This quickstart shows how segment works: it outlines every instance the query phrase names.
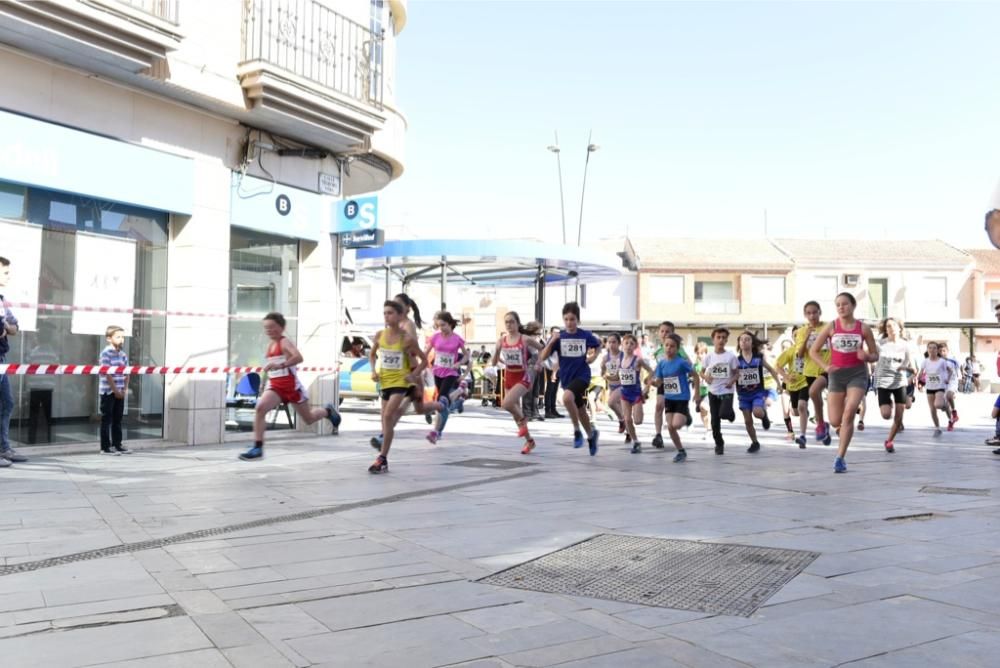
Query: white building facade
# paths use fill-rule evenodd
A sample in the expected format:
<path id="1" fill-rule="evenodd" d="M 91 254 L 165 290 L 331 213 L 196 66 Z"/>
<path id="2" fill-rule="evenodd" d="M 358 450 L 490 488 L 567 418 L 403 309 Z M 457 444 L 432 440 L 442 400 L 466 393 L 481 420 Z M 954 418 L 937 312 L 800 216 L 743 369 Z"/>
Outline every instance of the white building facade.
<path id="1" fill-rule="evenodd" d="M 403 173 L 406 120 L 396 105 L 396 44 L 407 18 L 406 0 L 60 0 L 0 3 L 0 76 L 5 81 L 0 111 L 0 253 L 11 260 L 11 284 L 0 288 L 24 326 L 13 340 L 8 362 L 94 363 L 104 343 L 106 325 L 125 326 L 130 362 L 145 365 L 255 365 L 262 361 L 266 344 L 258 321 L 265 312 L 280 311 L 289 318 L 288 335 L 299 343 L 309 365 L 333 367 L 337 360 L 336 330 L 340 306 L 332 238 L 334 206 L 341 197 L 377 192 Z M 127 438 L 165 439 L 190 444 L 221 442 L 233 380 L 217 376 L 133 377 L 126 410 Z M 97 378 L 90 376 L 14 378 L 16 404 L 11 436 L 22 443 L 60 443 L 96 440 Z M 315 404 L 332 398 L 336 375 L 305 374 Z M 119 311 L 85 319 L 81 307 L 113 307 Z"/>

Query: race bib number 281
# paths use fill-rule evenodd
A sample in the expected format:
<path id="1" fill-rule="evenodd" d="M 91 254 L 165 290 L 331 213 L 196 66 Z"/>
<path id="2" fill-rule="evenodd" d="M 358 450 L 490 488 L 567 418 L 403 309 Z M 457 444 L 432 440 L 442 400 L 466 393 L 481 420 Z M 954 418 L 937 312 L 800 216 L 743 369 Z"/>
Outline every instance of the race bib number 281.
<path id="1" fill-rule="evenodd" d="M 585 342 L 581 339 L 570 339 L 560 338 L 560 355 L 563 357 L 583 357 L 586 351 Z"/>

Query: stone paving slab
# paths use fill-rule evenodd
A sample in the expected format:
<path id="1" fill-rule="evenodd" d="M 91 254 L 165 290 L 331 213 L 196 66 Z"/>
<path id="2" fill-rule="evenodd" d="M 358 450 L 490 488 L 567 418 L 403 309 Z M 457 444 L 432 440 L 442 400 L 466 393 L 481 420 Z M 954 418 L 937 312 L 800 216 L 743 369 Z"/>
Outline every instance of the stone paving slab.
<path id="1" fill-rule="evenodd" d="M 306 512 L 311 515 L 108 557 L 0 576 L 0 663 L 4 668 L 97 666 L 118 668 L 374 666 L 502 668 L 512 666 L 743 666 L 994 666 L 1000 653 L 1000 461 L 981 441 L 993 431 L 988 415 L 992 396 L 960 397 L 962 418 L 958 430 L 933 439 L 924 406 L 910 411 L 894 456 L 883 452 L 884 424 L 875 417 L 850 449 L 848 475 L 832 475 L 833 450 L 811 441 L 804 452 L 782 438 L 780 422 L 762 436 L 762 453 L 748 456 L 740 429 L 726 425 L 727 454 L 717 458 L 699 425 L 682 435 L 691 454 L 685 465 L 672 465 L 668 450 L 628 454 L 611 422 L 599 417 L 603 447 L 596 458 L 570 446 L 566 420 L 532 424 L 539 446 L 530 458 L 521 457 L 510 419 L 478 406 L 453 419 L 439 446 L 428 446 L 420 418 L 405 418 L 387 476 L 370 476 L 368 438 L 378 426 L 373 415 L 348 412 L 339 437 L 284 439 L 268 447 L 266 460 L 249 464 L 234 459 L 242 445 L 143 451 L 116 459 L 91 454 L 48 456 L 0 472 L 0 566 Z M 811 551 L 821 556 L 747 618 L 494 587 L 474 582 L 491 573 L 605 532 Z M 972 494 L 926 494 L 927 486 L 985 490 Z M 470 460 L 507 462 L 513 468 L 456 466 Z M 886 521 L 886 517 L 926 515 L 924 519 Z M 648 444 L 650 425 L 642 426 L 641 439 Z"/>

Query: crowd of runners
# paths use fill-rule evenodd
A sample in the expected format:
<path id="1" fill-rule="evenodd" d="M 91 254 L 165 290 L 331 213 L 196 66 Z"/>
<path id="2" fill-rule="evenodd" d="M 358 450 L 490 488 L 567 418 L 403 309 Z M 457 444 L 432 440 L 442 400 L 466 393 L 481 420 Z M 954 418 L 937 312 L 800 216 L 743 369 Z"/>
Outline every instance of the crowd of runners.
<path id="1" fill-rule="evenodd" d="M 757 428 L 771 430 L 769 408 L 779 400 L 787 439 L 805 450 L 812 422 L 816 441 L 828 446 L 837 440 L 834 473 L 847 472 L 847 453 L 856 430 L 864 430 L 868 393 L 875 393 L 882 419 L 891 421 L 884 451 L 894 454 L 898 435 L 904 430 L 904 415 L 924 393 L 937 438 L 959 421 L 955 400 L 960 381 L 971 383 L 973 367 L 951 358 L 946 343 L 928 342 L 922 351 L 909 339 L 902 322 L 890 316 L 872 327 L 855 318 L 856 298 L 846 291 L 835 298 L 836 318 L 824 322 L 819 302 L 809 301 L 803 306 L 804 321 L 776 343 L 777 353 L 753 331 L 734 333 L 722 326 L 711 331 L 711 346 L 699 341 L 689 354 L 670 321 L 659 323 L 657 349 L 630 333 L 609 335 L 603 340 L 580 326 L 580 307 L 573 301 L 562 308 L 563 328 L 553 328 L 543 343 L 541 323 L 523 323 L 516 311 L 505 314 L 504 329 L 487 361 L 502 389 L 502 408 L 512 417 L 521 454 L 530 455 L 538 445 L 529 428 L 532 408 L 537 413 L 537 377 L 556 368 L 561 402 L 572 425 L 572 446 L 597 454 L 601 435 L 595 420 L 602 409 L 612 419 L 632 454 L 643 452 L 638 429 L 644 422 L 645 405 L 655 395 L 652 448 L 665 448 L 664 430 L 673 448 L 675 464 L 687 460 L 684 438 L 691 439 L 695 414 L 704 426 L 703 438 L 712 437 L 716 456 L 726 454 L 722 422 L 735 422 L 739 411 L 747 436 L 747 454 L 761 451 Z M 425 438 L 433 444 L 441 440 L 452 411 L 461 412 L 474 384 L 470 371 L 473 354 L 456 330 L 458 322 L 445 310 L 434 315 L 434 333 L 421 348 L 418 337 L 423 324 L 418 306 L 404 293 L 384 302 L 384 328 L 375 334 L 369 358 L 381 401 L 381 433 L 371 438 L 371 446 L 379 451 L 370 473 L 385 473 L 398 421 L 411 408 L 433 425 Z M 283 334 L 284 318 L 275 312 L 264 318 L 264 330 L 270 341 L 265 365 L 269 383 L 258 404 L 253 446 L 240 456 L 248 461 L 263 456 L 264 414 L 282 402 L 292 403 L 307 423 L 329 418 L 336 432 L 342 418 L 332 404 L 312 410 L 294 369 L 303 357 Z M 992 410 L 998 431 L 987 443 L 1000 446 L 1000 397 Z M 425 400 L 425 372 L 434 378 L 434 401 Z M 546 416 L 561 416 L 547 403 Z"/>

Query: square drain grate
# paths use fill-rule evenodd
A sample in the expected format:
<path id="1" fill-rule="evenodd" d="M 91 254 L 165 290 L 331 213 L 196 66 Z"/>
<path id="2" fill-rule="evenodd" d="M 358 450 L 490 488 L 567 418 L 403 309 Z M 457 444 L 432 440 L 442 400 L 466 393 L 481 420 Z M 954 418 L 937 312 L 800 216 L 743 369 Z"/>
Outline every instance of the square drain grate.
<path id="1" fill-rule="evenodd" d="M 446 465 L 476 468 L 500 470 L 522 468 L 536 465 L 529 462 L 484 458 L 475 458 L 451 462 L 447 462 Z"/>
<path id="2" fill-rule="evenodd" d="M 736 616 L 748 616 L 820 555 L 813 552 L 732 544 L 722 544 L 624 535 L 600 534 L 584 541 L 483 578 L 478 582 L 521 589 L 589 597 L 662 607 Z"/>

